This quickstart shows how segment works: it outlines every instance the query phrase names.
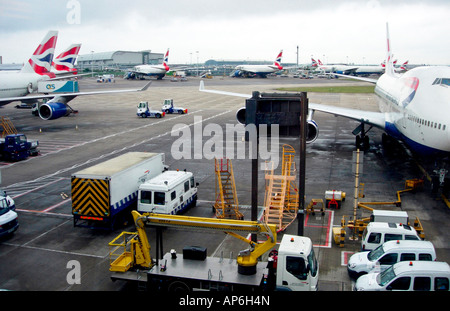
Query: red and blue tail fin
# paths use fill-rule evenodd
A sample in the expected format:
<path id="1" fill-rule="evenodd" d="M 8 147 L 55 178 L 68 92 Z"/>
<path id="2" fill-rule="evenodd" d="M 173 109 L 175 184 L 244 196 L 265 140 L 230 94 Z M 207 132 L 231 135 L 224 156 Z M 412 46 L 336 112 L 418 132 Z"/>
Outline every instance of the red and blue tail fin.
<path id="1" fill-rule="evenodd" d="M 387 22 L 386 24 L 386 28 L 387 48 L 386 61 L 385 74 L 386 74 L 390 76 L 395 76 L 394 61 L 392 52 L 391 47 L 392 49 L 391 45 L 389 33 L 389 27 Z"/>
<path id="2" fill-rule="evenodd" d="M 168 70 L 170 69 L 168 65 L 169 49 L 168 49 L 164 57 L 163 66 L 165 67 L 166 71 L 170 71 Z"/>
<path id="3" fill-rule="evenodd" d="M 281 50 L 278 55 L 273 65 L 277 67 L 280 70 L 284 69 L 283 68 L 281 64 L 281 62 L 283 50 Z"/>
<path id="4" fill-rule="evenodd" d="M 52 63 L 53 71 L 57 73 L 70 73 L 77 74 L 77 70 L 74 66 L 77 57 L 81 46 L 81 44 L 73 44 L 69 46 L 69 47 L 56 57 Z"/>
<path id="5" fill-rule="evenodd" d="M 55 48 L 57 40 L 58 32 L 56 31 L 49 31 L 28 61 L 23 67 L 21 71 L 23 73 L 35 73 L 44 76 L 55 77 L 55 74 L 50 72 L 51 64 L 53 60 Z"/>

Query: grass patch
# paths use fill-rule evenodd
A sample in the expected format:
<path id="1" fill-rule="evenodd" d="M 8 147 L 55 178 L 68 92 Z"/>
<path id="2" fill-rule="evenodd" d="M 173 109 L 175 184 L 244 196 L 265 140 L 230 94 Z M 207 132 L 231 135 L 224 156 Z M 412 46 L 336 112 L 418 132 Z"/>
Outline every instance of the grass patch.
<path id="1" fill-rule="evenodd" d="M 307 92 L 330 93 L 374 93 L 375 86 L 370 85 L 368 86 L 332 86 L 310 87 L 300 87 L 280 88 L 275 89 L 279 91 L 294 92 Z"/>

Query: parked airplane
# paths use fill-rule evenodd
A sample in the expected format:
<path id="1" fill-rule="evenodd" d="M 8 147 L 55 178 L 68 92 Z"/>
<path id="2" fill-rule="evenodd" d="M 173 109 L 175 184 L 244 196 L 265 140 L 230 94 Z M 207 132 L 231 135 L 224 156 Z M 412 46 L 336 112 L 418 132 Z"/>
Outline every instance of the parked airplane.
<path id="1" fill-rule="evenodd" d="M 278 71 L 283 69 L 281 62 L 283 50 L 281 50 L 272 65 L 239 65 L 235 67 L 235 71 L 232 75 L 236 77 L 241 76 L 247 77 L 255 75 L 257 75 L 263 78 L 266 78 L 268 74 L 277 72 Z"/>
<path id="2" fill-rule="evenodd" d="M 47 120 L 56 119 L 69 114 L 74 111 L 68 106 L 68 102 L 78 96 L 129 92 L 142 91 L 148 88 L 150 82 L 141 89 L 133 89 L 102 91 L 63 93 L 44 95 L 45 94 L 29 95 L 37 90 L 37 85 L 39 81 L 47 81 L 59 79 L 54 73 L 50 71 L 52 61 L 58 33 L 57 31 L 49 31 L 31 57 L 18 72 L 9 72 L 5 71 L 0 73 L 0 105 L 4 105 L 14 101 L 29 102 L 35 102 L 39 99 L 49 99 L 49 101 L 39 106 L 39 114 L 42 119 Z"/>
<path id="3" fill-rule="evenodd" d="M 134 78 L 139 78 L 145 76 L 156 76 L 158 80 L 160 80 L 165 76 L 166 72 L 170 69 L 168 65 L 169 49 L 168 49 L 165 55 L 164 60 L 162 65 L 140 65 L 136 66 L 124 76 L 125 79 Z"/>
<path id="4" fill-rule="evenodd" d="M 81 47 L 81 44 L 72 44 L 65 50 L 56 57 L 52 63 L 52 67 L 51 72 L 58 74 L 66 74 L 68 73 L 77 74 L 77 69 L 73 67 L 78 56 L 79 51 Z"/>
<path id="5" fill-rule="evenodd" d="M 375 93 L 379 98 L 379 107 L 381 112 L 373 112 L 354 109 L 330 106 L 321 104 L 309 103 L 308 128 L 308 142 L 312 142 L 318 137 L 318 124 L 312 119 L 314 111 L 319 111 L 345 117 L 361 123 L 353 132 L 356 136 L 356 143 L 367 146 L 370 141 L 363 126 L 376 127 L 384 130 L 386 134 L 404 142 L 413 150 L 423 155 L 434 157 L 448 157 L 450 153 L 450 117 L 447 112 L 450 99 L 450 68 L 443 66 L 417 67 L 406 72 L 401 75 L 395 72 L 392 57 L 388 25 L 386 25 L 387 39 L 387 60 L 386 71 L 378 80 L 360 77 L 348 76 L 352 78 L 376 84 Z M 229 93 L 215 90 L 205 90 L 202 80 L 200 86 L 200 91 L 219 94 L 239 96 L 249 98 L 250 96 L 246 94 Z M 244 112 L 241 108 L 236 115 L 241 118 Z"/>

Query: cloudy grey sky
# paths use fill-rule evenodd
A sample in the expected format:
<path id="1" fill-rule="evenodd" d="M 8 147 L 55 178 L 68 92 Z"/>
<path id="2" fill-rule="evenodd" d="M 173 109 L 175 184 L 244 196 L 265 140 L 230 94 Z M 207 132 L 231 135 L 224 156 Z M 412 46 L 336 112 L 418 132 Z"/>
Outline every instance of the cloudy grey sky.
<path id="1" fill-rule="evenodd" d="M 242 59 L 273 60 L 280 49 L 284 49 L 283 62 L 296 63 L 296 46 L 300 47 L 299 63 L 308 63 L 312 55 L 328 62 L 350 62 L 372 64 L 380 64 L 385 57 L 386 41 L 385 23 L 389 22 L 391 40 L 394 56 L 401 62 L 408 60 L 415 64 L 450 64 L 450 1 L 446 0 L 314 0 L 229 0 L 225 1 L 209 0 L 135 0 L 131 1 L 115 0 L 34 0 L 0 0 L 0 52 L 4 63 L 21 63 L 27 60 L 48 30 L 59 30 L 56 54 L 73 43 L 82 43 L 80 54 L 118 50 L 150 50 L 163 53 L 170 47 L 169 63 L 187 63 L 212 59 Z"/>

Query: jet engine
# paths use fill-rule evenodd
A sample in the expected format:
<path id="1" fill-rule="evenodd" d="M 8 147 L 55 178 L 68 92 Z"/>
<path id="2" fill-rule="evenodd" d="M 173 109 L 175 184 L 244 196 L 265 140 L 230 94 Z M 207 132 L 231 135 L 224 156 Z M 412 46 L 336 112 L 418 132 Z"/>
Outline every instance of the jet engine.
<path id="1" fill-rule="evenodd" d="M 307 126 L 306 143 L 313 143 L 317 138 L 319 134 L 319 128 L 317 124 L 314 120 L 310 119 L 311 116 L 312 118 L 312 111 L 310 111 L 307 121 Z M 236 113 L 236 118 L 238 122 L 245 125 L 246 123 L 246 111 L 245 107 L 239 109 Z"/>
<path id="2" fill-rule="evenodd" d="M 42 119 L 47 120 L 52 120 L 57 119 L 61 117 L 69 115 L 72 111 L 72 110 L 65 102 L 64 98 L 58 97 L 59 98 L 55 98 L 48 102 L 40 105 L 39 110 L 39 115 Z"/>

